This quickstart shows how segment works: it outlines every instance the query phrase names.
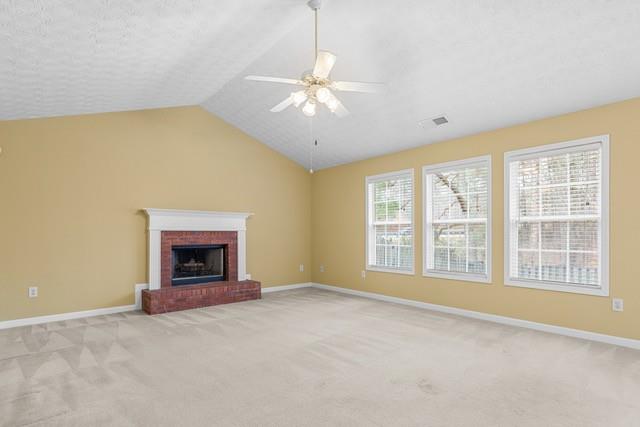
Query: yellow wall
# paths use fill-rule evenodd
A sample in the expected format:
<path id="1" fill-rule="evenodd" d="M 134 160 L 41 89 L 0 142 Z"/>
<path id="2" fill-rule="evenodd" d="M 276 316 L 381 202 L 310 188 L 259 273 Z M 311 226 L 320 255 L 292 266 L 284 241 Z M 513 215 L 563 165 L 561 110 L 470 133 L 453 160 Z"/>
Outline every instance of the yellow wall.
<path id="1" fill-rule="evenodd" d="M 129 304 L 134 302 L 134 283 L 146 283 L 146 216 L 139 210 L 146 207 L 254 212 L 247 225 L 247 271 L 265 286 L 309 282 L 309 270 L 299 273 L 299 263 L 310 263 L 310 176 L 303 168 L 198 107 L 188 107 L 56 118 L 0 122 L 0 315 L 3 320 Z M 27 287 L 39 286 L 39 298 L 27 298 Z"/>
<path id="2" fill-rule="evenodd" d="M 312 177 L 301 167 L 200 108 L 190 107 L 43 119 L 0 122 L 0 270 L 0 320 L 11 319 L 121 305 L 133 303 L 133 284 L 146 282 L 146 217 L 139 209 L 147 207 L 255 212 L 248 222 L 248 273 L 268 286 L 312 281 L 411 299 L 632 338 L 640 339 L 640 263 L 636 259 L 640 230 L 637 225 L 640 142 L 640 98 L 590 110 L 431 145 L 316 172 Z M 503 155 L 506 151 L 602 134 L 611 135 L 610 298 L 503 286 Z M 493 155 L 493 285 L 421 277 L 421 166 L 487 154 Z M 365 176 L 415 167 L 416 255 L 414 276 L 367 272 L 366 280 L 359 277 L 365 261 Z M 611 312 L 611 297 L 625 298 L 625 312 Z M 28 286 L 39 286 L 40 296 L 32 300 L 27 297 Z M 300 274 L 298 266 L 302 263 L 313 267 Z"/>
<path id="3" fill-rule="evenodd" d="M 321 283 L 433 303 L 625 337 L 640 339 L 640 263 L 638 259 L 640 239 L 638 186 L 640 182 L 640 98 L 629 101 L 431 145 L 320 171 L 312 177 L 312 231 L 313 281 Z M 503 286 L 503 155 L 505 151 L 598 135 L 610 133 L 610 294 L 609 298 Z M 422 227 L 421 166 L 472 157 L 492 154 L 493 230 L 492 285 L 478 283 L 421 277 Z M 415 260 L 416 274 L 412 276 L 368 271 L 365 280 L 360 275 L 365 266 L 365 176 L 406 169 L 415 168 L 415 229 L 416 249 Z M 611 311 L 611 297 L 624 298 L 625 311 L 621 313 Z M 318 272 L 320 265 L 324 265 L 325 273 Z"/>

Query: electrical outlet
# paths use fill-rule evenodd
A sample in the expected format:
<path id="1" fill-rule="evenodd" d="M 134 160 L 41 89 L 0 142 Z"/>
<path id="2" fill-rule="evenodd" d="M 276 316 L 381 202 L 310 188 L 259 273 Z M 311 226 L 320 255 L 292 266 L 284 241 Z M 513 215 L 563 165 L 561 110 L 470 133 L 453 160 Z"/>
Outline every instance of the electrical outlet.
<path id="1" fill-rule="evenodd" d="M 299 266 L 299 270 L 300 272 L 304 272 L 304 264 L 300 264 Z"/>
<path id="2" fill-rule="evenodd" d="M 366 277 L 366 272 L 367 271 L 363 270 L 362 269 L 361 274 L 362 279 L 365 279 Z"/>
<path id="3" fill-rule="evenodd" d="M 320 265 L 320 268 L 319 269 L 322 274 L 325 270 L 325 269 L 324 265 Z"/>
<path id="4" fill-rule="evenodd" d="M 245 275 L 245 280 L 251 280 L 251 274 L 247 273 Z"/>
<path id="5" fill-rule="evenodd" d="M 36 286 L 32 287 L 29 287 L 28 290 L 28 297 L 30 298 L 34 298 L 38 297 L 38 287 Z"/>
<path id="6" fill-rule="evenodd" d="M 613 311 L 622 312 L 624 309 L 624 304 L 623 299 L 619 298 L 613 298 L 612 303 L 612 309 Z"/>

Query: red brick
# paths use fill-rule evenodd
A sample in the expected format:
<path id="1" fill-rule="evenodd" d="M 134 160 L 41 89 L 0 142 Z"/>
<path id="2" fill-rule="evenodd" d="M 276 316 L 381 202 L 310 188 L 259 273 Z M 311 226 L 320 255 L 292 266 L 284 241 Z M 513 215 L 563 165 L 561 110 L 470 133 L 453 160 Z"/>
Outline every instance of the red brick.
<path id="1" fill-rule="evenodd" d="M 237 231 L 161 231 L 161 288 L 171 288 L 171 255 L 172 245 L 199 244 L 222 244 L 227 245 L 225 268 L 227 281 L 237 281 Z"/>
<path id="2" fill-rule="evenodd" d="M 167 287 L 155 290 L 142 290 L 142 309 L 149 314 L 155 314 L 235 302 L 257 299 L 261 299 L 261 286 L 259 281 L 248 280 L 246 281 L 216 282 L 208 284 L 200 284 L 175 287 Z"/>

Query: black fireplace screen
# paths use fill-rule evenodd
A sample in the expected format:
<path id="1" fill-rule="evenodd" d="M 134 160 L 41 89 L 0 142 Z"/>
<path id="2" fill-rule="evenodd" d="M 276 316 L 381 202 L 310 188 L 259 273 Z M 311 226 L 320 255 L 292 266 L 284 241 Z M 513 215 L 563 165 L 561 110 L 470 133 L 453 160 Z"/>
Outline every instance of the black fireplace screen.
<path id="1" fill-rule="evenodd" d="M 190 245 L 188 246 L 172 246 L 172 253 L 173 268 L 172 279 L 172 285 L 182 285 L 220 281 L 225 280 L 225 259 L 226 245 Z"/>

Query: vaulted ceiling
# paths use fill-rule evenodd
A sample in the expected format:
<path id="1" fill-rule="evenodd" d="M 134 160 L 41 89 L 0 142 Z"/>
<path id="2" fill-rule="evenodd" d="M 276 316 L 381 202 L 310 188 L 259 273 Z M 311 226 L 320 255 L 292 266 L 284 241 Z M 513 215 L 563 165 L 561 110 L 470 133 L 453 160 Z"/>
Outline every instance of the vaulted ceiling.
<path id="1" fill-rule="evenodd" d="M 197 104 L 307 167 L 313 150 L 314 168 L 326 167 L 474 133 L 640 96 L 640 3 L 636 0 L 541 0 L 526 2 L 507 0 L 470 1 L 466 0 L 431 1 L 327 0 L 320 12 L 320 47 L 335 53 L 339 57 L 332 73 L 333 79 L 385 82 L 388 88 L 384 94 L 340 93 L 340 98 L 352 114 L 342 120 L 323 110 L 311 121 L 293 107 L 276 114 L 268 110 L 289 95 L 294 87 L 243 80 L 247 73 L 297 78 L 313 66 L 313 16 L 303 0 L 0 0 L 0 119 L 31 118 Z M 444 114 L 451 122 L 439 127 L 419 122 Z M 320 143 L 312 149 L 312 137 Z"/>

